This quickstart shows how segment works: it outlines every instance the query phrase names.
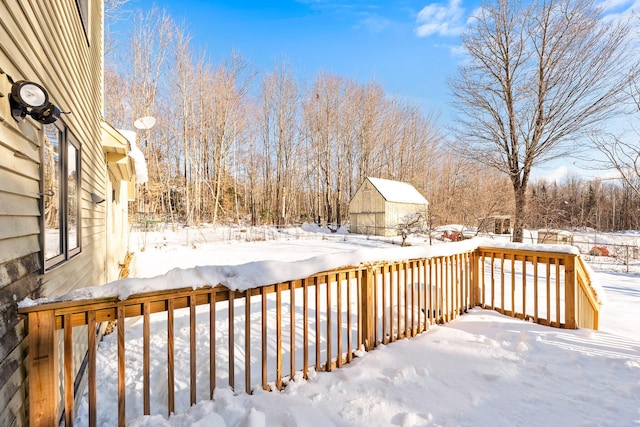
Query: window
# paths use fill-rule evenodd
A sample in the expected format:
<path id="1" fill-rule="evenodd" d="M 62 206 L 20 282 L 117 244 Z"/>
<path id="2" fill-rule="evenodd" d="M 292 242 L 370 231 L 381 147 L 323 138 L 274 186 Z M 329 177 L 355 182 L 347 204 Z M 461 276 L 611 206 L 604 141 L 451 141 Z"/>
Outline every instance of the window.
<path id="1" fill-rule="evenodd" d="M 85 35 L 87 39 L 88 44 L 90 44 L 89 18 L 89 0 L 76 0 L 76 4 L 78 9 L 78 11 Z"/>
<path id="2" fill-rule="evenodd" d="M 80 147 L 77 141 L 67 129 L 59 124 L 60 119 L 57 123 L 44 126 L 44 138 L 42 146 L 43 155 L 42 162 L 43 201 L 42 206 L 42 217 L 44 268 L 48 269 L 62 263 L 80 252 L 81 248 L 80 229 L 80 199 L 79 195 L 80 185 Z"/>

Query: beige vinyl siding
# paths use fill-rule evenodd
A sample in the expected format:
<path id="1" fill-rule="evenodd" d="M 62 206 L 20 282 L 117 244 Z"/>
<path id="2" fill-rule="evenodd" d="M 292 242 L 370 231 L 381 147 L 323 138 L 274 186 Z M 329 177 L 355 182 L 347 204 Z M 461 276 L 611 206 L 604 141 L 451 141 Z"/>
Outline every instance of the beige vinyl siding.
<path id="1" fill-rule="evenodd" d="M 24 337 L 25 329 L 24 320 L 17 317 L 16 303 L 26 297 L 50 296 L 85 286 L 102 284 L 105 280 L 106 237 L 105 204 L 97 205 L 91 202 L 91 192 L 107 198 L 106 167 L 102 151 L 100 123 L 103 102 L 102 63 L 102 1 L 90 1 L 89 43 L 85 34 L 75 0 L 38 1 L 34 0 L 0 1 L 0 95 L 0 156 L 0 314 L 3 320 L 0 330 L 0 340 L 3 344 L 0 353 L 0 426 L 22 426 L 27 424 L 25 407 L 26 387 L 25 359 L 28 351 Z M 71 114 L 63 114 L 61 119 L 80 145 L 82 167 L 80 185 L 81 239 L 82 251 L 70 260 L 41 275 L 40 242 L 40 161 L 41 125 L 28 118 L 17 124 L 11 116 L 8 100 L 11 86 L 8 76 L 16 80 L 29 80 L 39 83 L 47 90 L 51 102 Z M 84 344 L 80 339 L 75 345 L 81 349 Z"/>

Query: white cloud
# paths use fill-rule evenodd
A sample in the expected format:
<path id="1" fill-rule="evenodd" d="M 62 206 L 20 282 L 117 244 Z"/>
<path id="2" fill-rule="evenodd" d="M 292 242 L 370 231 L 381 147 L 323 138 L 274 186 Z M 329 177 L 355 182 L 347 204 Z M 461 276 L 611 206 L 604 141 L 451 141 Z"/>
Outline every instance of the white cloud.
<path id="1" fill-rule="evenodd" d="M 465 57 L 468 53 L 468 52 L 464 46 L 460 45 L 452 45 L 454 46 L 450 46 L 449 50 L 451 55 L 455 57 Z"/>
<path id="2" fill-rule="evenodd" d="M 367 15 L 366 17 L 360 20 L 356 28 L 365 28 L 374 33 L 377 33 L 382 31 L 389 26 L 390 22 L 389 20 L 378 15 Z"/>
<path id="3" fill-rule="evenodd" d="M 443 36 L 448 36 L 459 35 L 464 31 L 465 27 L 464 13 L 465 9 L 460 6 L 461 0 L 450 0 L 448 4 L 444 5 L 437 3 L 433 3 L 426 6 L 418 13 L 417 18 L 418 27 L 415 31 L 419 37 L 424 37 L 436 34 Z"/>
<path id="4" fill-rule="evenodd" d="M 633 7 L 633 2 L 629 0 L 603 0 L 598 5 L 606 12 L 622 10 Z"/>

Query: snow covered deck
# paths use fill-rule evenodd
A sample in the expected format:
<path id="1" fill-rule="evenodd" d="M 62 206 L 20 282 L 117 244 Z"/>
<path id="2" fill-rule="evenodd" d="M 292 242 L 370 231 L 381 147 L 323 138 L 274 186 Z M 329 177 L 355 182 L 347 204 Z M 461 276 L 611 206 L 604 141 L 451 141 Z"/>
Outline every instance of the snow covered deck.
<path id="1" fill-rule="evenodd" d="M 159 405 L 166 414 L 176 413 L 176 405 L 192 405 L 205 394 L 211 398 L 218 382 L 223 380 L 233 389 L 251 393 L 257 383 L 265 390 L 281 389 L 296 376 L 308 377 L 309 373 L 339 368 L 368 349 L 420 334 L 434 324 L 448 322 L 477 305 L 550 326 L 597 328 L 599 302 L 590 282 L 590 276 L 575 250 L 561 246 L 496 244 L 483 241 L 469 241 L 432 248 L 403 248 L 398 250 L 370 251 L 344 256 L 326 255 L 291 263 L 258 262 L 237 266 L 222 266 L 173 271 L 156 279 L 132 279 L 53 300 L 24 301 L 20 312 L 29 316 L 30 377 L 39 379 L 30 383 L 31 426 L 44 425 L 59 418 L 57 330 L 63 329 L 63 400 L 66 426 L 75 420 L 74 388 L 78 368 L 73 366 L 73 328 L 84 325 L 92 332 L 100 322 L 116 320 L 118 369 L 111 381 L 98 381 L 104 376 L 97 374 L 95 333 L 88 332 L 88 384 L 87 403 L 89 425 L 96 425 L 100 416 L 98 392 L 109 387 L 118 395 L 118 424 L 124 425 L 127 419 L 156 411 Z M 125 385 L 127 340 L 141 340 L 143 372 L 142 384 L 131 406 Z M 154 367 L 167 371 L 166 395 L 160 397 L 151 393 L 150 370 Z M 153 330 L 166 330 L 166 343 L 151 342 Z M 126 318 L 140 318 L 142 326 L 135 332 L 127 329 Z M 188 378 L 176 378 L 177 365 L 188 364 Z M 186 323 L 176 326 L 176 313 L 187 310 Z"/>

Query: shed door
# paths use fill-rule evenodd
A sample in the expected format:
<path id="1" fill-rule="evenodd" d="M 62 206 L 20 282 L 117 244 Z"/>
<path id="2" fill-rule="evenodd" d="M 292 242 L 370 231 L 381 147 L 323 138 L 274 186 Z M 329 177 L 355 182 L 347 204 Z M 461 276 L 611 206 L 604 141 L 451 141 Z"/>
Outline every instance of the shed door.
<path id="1" fill-rule="evenodd" d="M 375 233 L 375 214 L 360 214 L 358 218 L 359 224 L 359 232 L 365 234 L 371 234 Z"/>

